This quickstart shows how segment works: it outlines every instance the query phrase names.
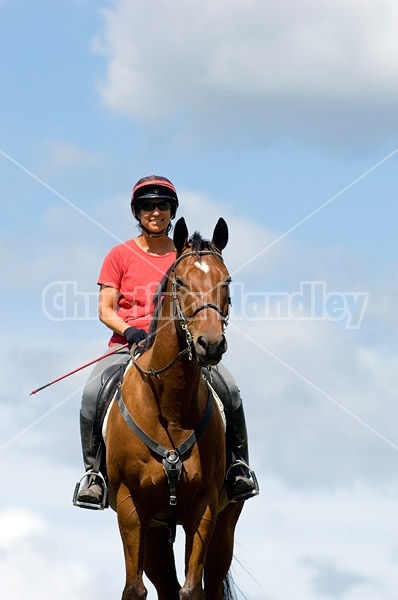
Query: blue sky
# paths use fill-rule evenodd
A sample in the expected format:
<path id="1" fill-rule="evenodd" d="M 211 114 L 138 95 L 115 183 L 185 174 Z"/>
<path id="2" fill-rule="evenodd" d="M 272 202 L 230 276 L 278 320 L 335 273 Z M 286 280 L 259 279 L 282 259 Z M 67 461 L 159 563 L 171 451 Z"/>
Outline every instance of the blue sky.
<path id="1" fill-rule="evenodd" d="M 138 178 L 154 172 L 169 177 L 176 185 L 188 227 L 210 237 L 218 216 L 225 217 L 231 232 L 225 254 L 235 285 L 235 314 L 228 331 L 229 349 L 225 359 L 243 391 L 250 436 L 251 460 L 260 479 L 261 495 L 247 504 L 237 530 L 234 576 L 249 600 L 396 599 L 398 554 L 396 516 L 398 428 L 396 423 L 398 250 L 396 241 L 398 140 L 398 9 L 392 0 L 304 2 L 245 0 L 104 1 L 82 0 L 0 0 L 1 88 L 0 100 L 1 262 L 6 293 L 1 296 L 2 326 L 0 461 L 4 480 L 0 497 L 0 590 L 3 597 L 71 600 L 120 598 L 123 582 L 123 558 L 114 514 L 78 510 L 70 505 L 74 484 L 82 473 L 78 421 L 81 389 L 89 373 L 85 371 L 31 397 L 30 391 L 103 353 L 109 335 L 95 317 L 96 278 L 104 255 L 114 244 L 137 234 L 129 212 L 130 190 Z M 346 326 L 359 294 L 367 295 L 357 328 Z M 329 305 L 319 293 L 312 305 L 307 295 L 300 306 L 300 285 L 329 294 Z M 347 301 L 341 320 L 333 318 L 330 302 L 335 297 Z M 64 319 L 55 305 L 53 292 L 64 286 Z M 290 318 L 270 318 L 280 306 Z M 104 549 L 103 556 L 92 555 L 99 543 Z M 70 318 L 76 304 L 79 319 Z"/>

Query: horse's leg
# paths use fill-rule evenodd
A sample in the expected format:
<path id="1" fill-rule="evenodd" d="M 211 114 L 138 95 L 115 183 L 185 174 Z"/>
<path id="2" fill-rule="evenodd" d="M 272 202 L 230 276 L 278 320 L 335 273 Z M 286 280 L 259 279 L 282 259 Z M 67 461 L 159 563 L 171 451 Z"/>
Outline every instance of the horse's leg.
<path id="1" fill-rule="evenodd" d="M 158 596 L 158 600 L 178 600 L 180 587 L 177 577 L 174 556 L 173 548 L 172 544 L 168 541 L 169 533 L 166 526 L 157 526 L 148 528 L 147 534 L 145 552 L 144 571 L 156 589 Z"/>
<path id="2" fill-rule="evenodd" d="M 202 583 L 202 579 L 205 559 L 210 539 L 212 535 L 217 517 L 216 502 L 196 507 L 195 516 L 190 522 L 184 522 L 184 527 L 186 535 L 185 563 L 186 577 L 184 584 L 180 591 L 180 600 L 203 600 L 204 598 Z"/>
<path id="3" fill-rule="evenodd" d="M 205 600 L 228 600 L 228 596 L 224 596 L 223 584 L 228 572 L 233 558 L 234 538 L 235 527 L 243 506 L 243 502 L 229 504 L 218 516 L 216 526 L 210 541 L 205 564 L 204 575 Z"/>
<path id="4" fill-rule="evenodd" d="M 145 532 L 130 494 L 128 490 L 125 486 L 121 485 L 117 494 L 117 514 L 119 527 L 123 543 L 123 547 L 125 559 L 126 577 L 126 581 L 122 596 L 122 600 L 146 600 L 147 596 L 147 591 L 144 585 L 142 576 L 143 574 Z"/>

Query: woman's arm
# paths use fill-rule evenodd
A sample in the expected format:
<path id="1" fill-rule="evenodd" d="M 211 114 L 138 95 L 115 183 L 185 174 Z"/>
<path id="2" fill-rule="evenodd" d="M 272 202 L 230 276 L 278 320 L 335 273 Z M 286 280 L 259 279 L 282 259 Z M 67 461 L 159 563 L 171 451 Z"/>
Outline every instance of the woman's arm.
<path id="1" fill-rule="evenodd" d="M 100 289 L 98 308 L 99 319 L 109 328 L 116 333 L 123 335 L 125 330 L 131 327 L 116 313 L 117 301 L 120 293 L 118 289 L 103 285 Z"/>

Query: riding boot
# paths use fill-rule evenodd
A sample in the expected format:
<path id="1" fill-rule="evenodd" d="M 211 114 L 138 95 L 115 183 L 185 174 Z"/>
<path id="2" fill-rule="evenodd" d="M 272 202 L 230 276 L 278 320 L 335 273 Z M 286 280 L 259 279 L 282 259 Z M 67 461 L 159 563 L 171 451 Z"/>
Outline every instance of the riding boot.
<path id="1" fill-rule="evenodd" d="M 231 501 L 237 501 L 246 500 L 258 494 L 259 490 L 257 479 L 254 472 L 250 468 L 248 462 L 248 442 L 246 425 L 243 404 L 241 403 L 237 408 L 226 414 L 227 429 L 226 433 L 227 443 L 227 456 L 231 460 L 226 475 L 226 488 L 228 496 Z"/>
<path id="2" fill-rule="evenodd" d="M 80 413 L 80 423 L 82 450 L 84 463 L 87 475 L 83 484 L 76 496 L 74 504 L 84 507 L 85 504 L 102 506 L 105 484 L 103 476 L 99 472 L 98 453 L 102 440 L 101 436 L 97 429 L 95 422 L 86 418 Z"/>

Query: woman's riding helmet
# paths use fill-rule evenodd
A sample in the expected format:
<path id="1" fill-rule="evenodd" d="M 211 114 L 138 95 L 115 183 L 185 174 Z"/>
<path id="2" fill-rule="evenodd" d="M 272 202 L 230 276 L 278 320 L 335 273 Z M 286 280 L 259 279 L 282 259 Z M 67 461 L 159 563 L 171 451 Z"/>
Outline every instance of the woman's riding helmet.
<path id="1" fill-rule="evenodd" d="M 153 175 L 139 179 L 132 190 L 131 201 L 131 208 L 134 215 L 137 219 L 137 214 L 140 210 L 140 206 L 145 200 L 152 199 L 167 199 L 171 204 L 171 219 L 174 218 L 179 204 L 176 189 L 169 179 L 161 176 Z"/>

